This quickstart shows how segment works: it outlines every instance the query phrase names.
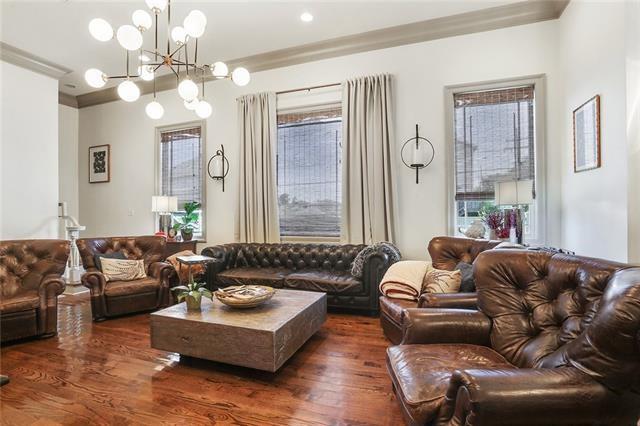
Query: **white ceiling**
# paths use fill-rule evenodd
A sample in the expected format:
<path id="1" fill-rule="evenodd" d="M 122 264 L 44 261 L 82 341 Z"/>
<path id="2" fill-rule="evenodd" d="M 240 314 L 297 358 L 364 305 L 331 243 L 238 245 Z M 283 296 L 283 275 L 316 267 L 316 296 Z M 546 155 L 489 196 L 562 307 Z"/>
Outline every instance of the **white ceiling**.
<path id="1" fill-rule="evenodd" d="M 377 1 L 269 1 L 265 0 L 243 1 L 188 1 L 172 0 L 172 26 L 179 25 L 190 10 L 197 8 L 204 12 L 208 20 L 207 30 L 199 42 L 199 63 L 211 63 L 218 60 L 229 60 L 317 41 L 398 25 L 462 13 L 510 3 L 518 0 L 446 0 L 401 1 L 397 0 Z M 114 28 L 131 22 L 131 13 L 137 9 L 147 9 L 144 1 L 41 0 L 37 1 L 1 1 L 1 41 L 74 71 L 60 79 L 60 90 L 71 95 L 78 95 L 93 91 L 84 81 L 83 74 L 86 69 L 95 67 L 111 75 L 123 73 L 125 66 L 125 50 L 114 40 L 104 43 L 93 40 L 88 31 L 88 23 L 92 18 L 101 17 L 109 21 Z M 161 16 L 159 31 L 160 46 L 166 45 L 166 10 Z M 153 48 L 153 28 L 144 35 L 144 48 Z M 306 10 L 315 15 L 312 23 L 303 23 L 298 17 Z M 74 89 L 65 85 L 72 84 Z"/>

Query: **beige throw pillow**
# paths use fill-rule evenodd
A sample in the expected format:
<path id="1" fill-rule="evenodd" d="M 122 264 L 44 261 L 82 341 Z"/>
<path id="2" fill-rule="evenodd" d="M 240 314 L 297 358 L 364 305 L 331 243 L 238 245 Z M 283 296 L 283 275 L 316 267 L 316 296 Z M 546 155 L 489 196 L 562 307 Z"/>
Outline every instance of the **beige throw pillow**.
<path id="1" fill-rule="evenodd" d="M 144 278 L 146 278 L 145 268 L 143 260 L 129 260 L 102 258 L 102 271 L 107 281 L 129 281 Z"/>
<path id="2" fill-rule="evenodd" d="M 423 280 L 421 293 L 457 293 L 460 289 L 462 278 L 460 270 L 452 271 L 436 269 L 430 269 L 425 275 Z"/>

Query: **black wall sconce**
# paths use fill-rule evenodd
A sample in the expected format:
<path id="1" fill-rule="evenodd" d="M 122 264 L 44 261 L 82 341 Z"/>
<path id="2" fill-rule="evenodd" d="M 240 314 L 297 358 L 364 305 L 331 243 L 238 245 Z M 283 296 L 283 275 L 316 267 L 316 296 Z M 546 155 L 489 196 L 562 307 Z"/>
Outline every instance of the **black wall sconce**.
<path id="1" fill-rule="evenodd" d="M 229 163 L 224 151 L 224 147 L 225 146 L 221 145 L 221 149 L 217 150 L 215 155 L 211 157 L 208 163 L 207 168 L 207 172 L 212 179 L 222 181 L 222 189 L 224 193 L 225 187 L 224 182 L 227 175 L 229 171 Z"/>
<path id="2" fill-rule="evenodd" d="M 401 159 L 404 164 L 411 169 L 415 169 L 416 175 L 416 184 L 419 184 L 419 170 L 425 168 L 430 165 L 434 158 L 435 154 L 435 150 L 431 142 L 426 138 L 419 136 L 418 124 L 415 125 L 415 136 L 407 140 L 403 145 L 401 151 Z"/>

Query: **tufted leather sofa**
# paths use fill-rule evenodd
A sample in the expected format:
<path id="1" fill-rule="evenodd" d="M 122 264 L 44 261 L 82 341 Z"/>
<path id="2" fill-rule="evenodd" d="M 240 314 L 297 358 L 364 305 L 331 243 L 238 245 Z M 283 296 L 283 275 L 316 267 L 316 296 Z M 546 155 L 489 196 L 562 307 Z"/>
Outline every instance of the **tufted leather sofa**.
<path id="1" fill-rule="evenodd" d="M 0 241 L 0 289 L 1 293 L 0 304 L 0 334 L 2 342 L 34 336 L 51 336 L 57 334 L 57 297 L 65 290 L 65 283 L 61 277 L 64 272 L 69 254 L 69 242 L 64 240 L 16 240 L 12 241 Z"/>
<path id="2" fill-rule="evenodd" d="M 476 309 L 476 293 L 455 293 L 453 294 L 423 294 L 417 302 L 408 300 L 389 298 L 385 296 L 380 296 L 380 317 L 381 325 L 386 336 L 392 343 L 398 344 L 402 337 L 402 323 L 405 309 L 418 307 L 433 308 L 451 308 Z M 466 238 L 442 236 L 433 238 L 429 243 L 428 250 L 433 266 L 438 269 L 453 270 L 459 262 L 472 263 L 481 252 L 495 247 L 500 241 L 478 240 Z"/>
<path id="3" fill-rule="evenodd" d="M 366 245 L 294 244 L 234 243 L 205 248 L 201 253 L 217 260 L 208 264 L 207 275 L 207 283 L 210 288 L 223 287 L 231 285 L 253 284 L 266 285 L 272 287 L 326 292 L 328 307 L 368 313 L 374 315 L 378 313 L 378 284 L 391 263 L 387 255 L 380 251 L 369 257 L 364 266 L 362 278 L 356 278 L 351 273 L 351 267 L 355 258 Z"/>
<path id="4" fill-rule="evenodd" d="M 387 363 L 394 389 L 408 423 L 414 425 L 636 425 L 640 411 L 640 331 L 640 268 L 598 259 L 521 250 L 482 252 L 474 263 L 479 311 L 448 309 L 407 309 L 402 344 L 387 349 Z"/>
<path id="5" fill-rule="evenodd" d="M 78 240 L 77 244 L 86 273 L 81 278 L 83 284 L 90 289 L 91 298 L 92 314 L 94 321 L 103 320 L 110 317 L 131 313 L 151 310 L 168 306 L 172 299 L 170 288 L 175 281 L 176 270 L 168 263 L 164 262 L 166 241 L 164 237 L 158 236 L 142 236 L 138 237 L 118 237 L 83 239 Z M 95 255 L 112 253 L 121 252 L 129 259 L 144 260 L 147 277 L 142 279 L 130 281 L 106 281 L 105 277 L 97 268 L 95 264 Z"/>

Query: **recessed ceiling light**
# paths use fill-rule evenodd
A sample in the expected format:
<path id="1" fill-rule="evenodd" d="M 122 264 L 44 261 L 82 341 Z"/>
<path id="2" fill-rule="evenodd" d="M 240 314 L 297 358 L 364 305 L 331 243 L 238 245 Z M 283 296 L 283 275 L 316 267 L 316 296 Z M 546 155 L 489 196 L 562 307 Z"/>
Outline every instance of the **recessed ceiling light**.
<path id="1" fill-rule="evenodd" d="M 140 55 L 139 58 L 142 62 L 149 62 L 150 60 L 150 58 L 148 56 L 144 55 Z"/>
<path id="2" fill-rule="evenodd" d="M 300 19 L 304 22 L 309 22 L 313 21 L 314 18 L 312 14 L 308 12 L 305 12 L 300 15 Z"/>

